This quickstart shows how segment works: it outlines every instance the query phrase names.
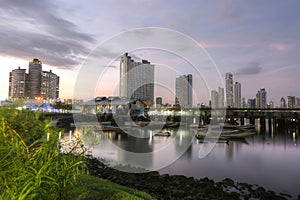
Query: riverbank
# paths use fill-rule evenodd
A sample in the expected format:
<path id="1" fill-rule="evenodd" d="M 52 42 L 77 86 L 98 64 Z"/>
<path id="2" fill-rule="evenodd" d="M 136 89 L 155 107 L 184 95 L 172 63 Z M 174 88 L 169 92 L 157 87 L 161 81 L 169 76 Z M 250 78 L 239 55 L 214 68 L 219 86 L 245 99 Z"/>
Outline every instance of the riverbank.
<path id="1" fill-rule="evenodd" d="M 197 179 L 180 175 L 161 175 L 157 172 L 137 173 L 128 173 L 116 170 L 108 166 L 96 158 L 87 158 L 87 164 L 89 172 L 92 176 L 94 176 L 109 180 L 118 184 L 143 191 L 158 199 L 271 199 L 275 200 L 290 199 L 296 199 L 289 194 L 277 193 L 266 189 L 257 185 L 253 185 L 245 183 L 237 183 L 230 179 L 225 179 L 219 182 L 215 182 L 207 178 Z M 300 199 L 299 195 L 297 199 Z"/>
<path id="2" fill-rule="evenodd" d="M 107 199 L 114 200 L 153 200 L 153 198 L 148 194 L 144 192 L 140 191 L 111 182 L 111 181 L 88 175 L 82 175 L 78 177 L 76 184 L 68 186 L 64 193 L 64 199 L 79 200 L 103 200 Z"/>

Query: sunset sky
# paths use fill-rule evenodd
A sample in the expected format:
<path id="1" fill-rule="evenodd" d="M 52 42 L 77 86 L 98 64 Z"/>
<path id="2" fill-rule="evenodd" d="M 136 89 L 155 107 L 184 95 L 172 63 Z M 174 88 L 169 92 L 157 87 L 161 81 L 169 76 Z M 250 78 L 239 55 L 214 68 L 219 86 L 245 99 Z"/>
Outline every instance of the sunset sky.
<path id="1" fill-rule="evenodd" d="M 34 58 L 39 58 L 43 63 L 43 70 L 51 70 L 61 77 L 60 94 L 61 98 L 72 98 L 77 73 L 88 56 L 93 50 L 100 46 L 102 42 L 123 31 L 146 27 L 160 27 L 178 31 L 192 38 L 205 48 L 220 72 L 223 79 L 226 72 L 233 72 L 234 80 L 242 83 L 242 97 L 249 98 L 254 98 L 257 91 L 261 88 L 266 88 L 268 95 L 268 101 L 273 100 L 277 106 L 281 97 L 292 95 L 300 97 L 299 79 L 300 75 L 300 1 L 278 1 L 274 0 L 264 1 L 237 1 L 233 0 L 217 1 L 137 0 L 120 1 L 112 0 L 69 1 L 57 0 L 46 1 L 31 0 L 27 1 L 17 0 L 1 0 L 0 5 L 0 63 L 1 67 L 0 80 L 0 99 L 5 99 L 8 95 L 8 84 L 9 72 L 18 67 L 28 69 L 28 62 Z M 110 95 L 111 85 L 108 83 L 118 81 L 118 61 L 114 61 L 108 73 L 112 78 L 106 85 L 101 85 L 102 91 L 95 95 Z M 158 53 L 151 53 L 141 50 L 136 55 L 137 59 L 141 58 L 156 62 L 155 57 L 159 57 Z M 195 104 L 204 102 L 208 103 L 209 93 L 198 90 L 203 99 Z M 174 100 L 171 96 L 165 96 L 157 91 L 156 95 L 163 96 L 164 102 Z M 176 81 L 166 76 L 170 84 Z M 190 73 L 183 69 L 181 73 Z"/>

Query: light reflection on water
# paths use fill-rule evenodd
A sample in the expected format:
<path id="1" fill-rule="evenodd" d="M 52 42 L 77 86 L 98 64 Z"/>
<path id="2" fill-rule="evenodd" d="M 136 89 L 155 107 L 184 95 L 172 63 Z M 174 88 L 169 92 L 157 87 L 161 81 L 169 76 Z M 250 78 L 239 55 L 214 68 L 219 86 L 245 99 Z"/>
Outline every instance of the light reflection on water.
<path id="1" fill-rule="evenodd" d="M 202 144 L 199 140 L 193 139 L 191 144 L 180 158 L 170 165 L 160 170 L 160 173 L 177 174 L 199 178 L 207 177 L 216 181 L 219 181 L 226 178 L 230 178 L 238 182 L 243 182 L 261 185 L 267 189 L 298 195 L 300 192 L 299 188 L 300 176 L 299 170 L 300 166 L 299 129 L 300 128 L 293 128 L 281 127 L 275 124 L 266 125 L 266 127 L 256 126 L 257 135 L 246 138 L 246 141 L 233 141 L 217 143 L 213 150 L 203 159 L 198 158 L 199 149 Z M 93 146 L 92 150 L 94 156 L 104 158 L 113 162 L 121 163 L 127 158 L 124 158 L 121 149 L 138 153 L 159 151 L 167 146 L 171 146 L 166 154 L 160 155 L 160 159 L 156 158 L 157 154 L 147 161 L 149 165 L 156 165 L 163 156 L 180 156 L 185 144 L 190 137 L 191 133 L 187 130 L 168 130 L 172 133 L 170 137 L 161 137 L 137 138 L 126 134 L 113 132 L 95 133 L 91 140 L 85 140 L 88 145 Z"/>

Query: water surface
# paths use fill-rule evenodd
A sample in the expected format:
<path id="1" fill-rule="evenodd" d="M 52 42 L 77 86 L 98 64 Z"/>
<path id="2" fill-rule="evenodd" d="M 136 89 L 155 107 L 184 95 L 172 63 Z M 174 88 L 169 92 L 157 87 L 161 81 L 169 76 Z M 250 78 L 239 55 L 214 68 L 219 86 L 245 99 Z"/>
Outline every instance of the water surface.
<path id="1" fill-rule="evenodd" d="M 256 135 L 246 138 L 246 141 L 230 141 L 217 143 L 211 152 L 204 159 L 199 159 L 199 151 L 203 143 L 193 137 L 190 129 L 176 130 L 169 130 L 172 137 L 166 137 L 152 136 L 153 132 L 137 131 L 132 135 L 114 132 L 94 133 L 86 142 L 91 148 L 93 155 L 111 161 L 111 163 L 125 163 L 135 158 L 125 154 L 123 150 L 143 155 L 150 152 L 157 152 L 145 160 L 147 166 L 159 167 L 162 160 L 167 160 L 172 157 L 179 158 L 158 170 L 162 174 L 178 174 L 190 177 L 200 178 L 207 177 L 216 181 L 219 181 L 226 178 L 230 178 L 238 182 L 244 182 L 252 184 L 257 184 L 271 190 L 297 195 L 299 194 L 300 172 L 299 128 L 289 128 L 285 126 L 279 127 L 273 124 L 266 127 L 256 126 Z"/>

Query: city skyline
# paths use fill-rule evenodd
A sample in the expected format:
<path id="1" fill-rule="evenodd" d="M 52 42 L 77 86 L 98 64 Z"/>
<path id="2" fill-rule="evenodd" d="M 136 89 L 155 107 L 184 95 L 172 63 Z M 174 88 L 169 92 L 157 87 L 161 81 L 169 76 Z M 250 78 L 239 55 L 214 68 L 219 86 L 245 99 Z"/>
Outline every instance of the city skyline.
<path id="1" fill-rule="evenodd" d="M 46 70 L 53 69 L 61 78 L 60 93 L 62 98 L 72 98 L 74 85 L 78 71 L 88 54 L 103 41 L 122 31 L 149 26 L 155 26 L 173 29 L 181 32 L 191 37 L 206 49 L 217 66 L 223 79 L 228 71 L 242 84 L 242 97 L 249 99 L 254 98 L 257 91 L 261 88 L 265 88 L 268 93 L 268 101 L 272 100 L 278 107 L 281 97 L 294 96 L 299 97 L 300 93 L 297 84 L 300 73 L 298 55 L 300 45 L 299 11 L 300 2 L 263 1 L 265 2 L 247 1 L 236 2 L 232 1 L 219 3 L 215 2 L 188 2 L 172 1 L 172 7 L 169 2 L 161 2 L 152 0 L 142 1 L 128 1 L 125 6 L 113 1 L 104 1 L 100 4 L 93 0 L 88 4 L 77 1 L 67 3 L 58 0 L 56 1 L 31 1 L 27 2 L 11 1 L 1 1 L 0 42 L 3 50 L 0 54 L 0 62 L 2 66 L 3 72 L 0 76 L 0 99 L 8 98 L 8 74 L 19 66 L 23 69 L 32 57 L 37 57 L 43 61 L 43 66 Z M 136 55 L 155 62 L 155 56 L 146 51 L 139 51 Z M 208 104 L 210 91 L 200 91 L 198 95 L 205 96 L 205 103 Z M 182 67 L 180 74 L 193 74 Z M 118 75 L 116 66 L 111 66 L 111 72 Z M 145 11 L 149 9 L 155 10 L 155 14 Z M 109 96 L 109 87 L 103 94 Z M 171 102 L 166 97 L 163 102 Z M 172 60 L 171 65 L 177 60 Z M 174 18 L 174 12 L 178 13 Z M 109 56 L 109 52 L 104 56 Z"/>
<path id="2" fill-rule="evenodd" d="M 35 74 L 26 73 L 26 69 L 17 68 L 12 70 L 9 74 L 9 93 L 8 97 L 15 98 L 24 97 L 27 89 L 27 98 L 32 99 L 36 97 L 42 97 L 45 99 L 56 99 L 59 95 L 59 88 L 50 88 L 53 84 L 49 85 L 54 79 L 55 85 L 59 82 L 59 76 L 53 73 L 51 69 L 47 71 L 42 70 L 42 63 L 39 59 L 35 58 L 29 62 L 28 72 L 35 72 Z M 119 68 L 120 74 L 120 79 L 119 96 L 121 97 L 139 99 L 145 101 L 154 102 L 155 98 L 162 98 L 162 97 L 154 95 L 155 84 L 146 84 L 142 81 L 149 80 L 145 82 L 154 83 L 154 70 L 155 66 L 146 60 L 136 61 L 126 52 L 120 58 L 120 64 Z M 299 107 L 300 103 L 300 98 L 296 96 L 291 96 L 281 97 L 281 98 L 276 107 L 273 100 L 267 101 L 267 94 L 264 87 L 257 91 L 254 99 L 251 98 L 247 99 L 249 103 L 243 102 L 247 100 L 242 96 L 241 83 L 234 80 L 232 73 L 228 72 L 225 75 L 225 81 L 224 86 L 229 90 L 225 90 L 219 86 L 217 91 L 213 89 L 210 93 L 210 98 L 208 104 L 203 104 L 217 108 L 221 108 L 225 106 L 225 102 L 228 105 L 227 101 L 228 96 L 231 100 L 233 106 L 229 106 L 235 108 L 292 108 Z M 194 106 L 197 104 L 193 104 L 193 92 L 195 92 L 192 85 L 192 74 L 185 75 L 181 75 L 175 79 L 175 99 L 174 104 L 180 104 L 184 106 Z M 13 90 L 11 89 L 15 78 L 22 85 L 18 87 L 17 95 L 22 94 L 23 96 L 14 96 Z M 40 73 L 40 84 L 36 84 L 36 78 L 30 78 L 30 76 L 35 76 Z M 39 92 L 34 91 L 38 85 L 40 85 Z M 30 84 L 30 79 L 34 79 L 34 83 Z M 183 103 L 179 103 L 179 95 L 182 102 Z M 224 94 L 226 91 L 226 99 L 225 101 Z M 38 94 L 31 95 L 32 92 Z M 32 91 L 28 89 L 33 87 Z M 165 102 L 169 104 L 171 102 Z M 198 102 L 197 105 L 201 105 Z M 20 88 L 22 88 L 20 93 Z M 133 55 L 134 57 L 139 58 Z"/>

